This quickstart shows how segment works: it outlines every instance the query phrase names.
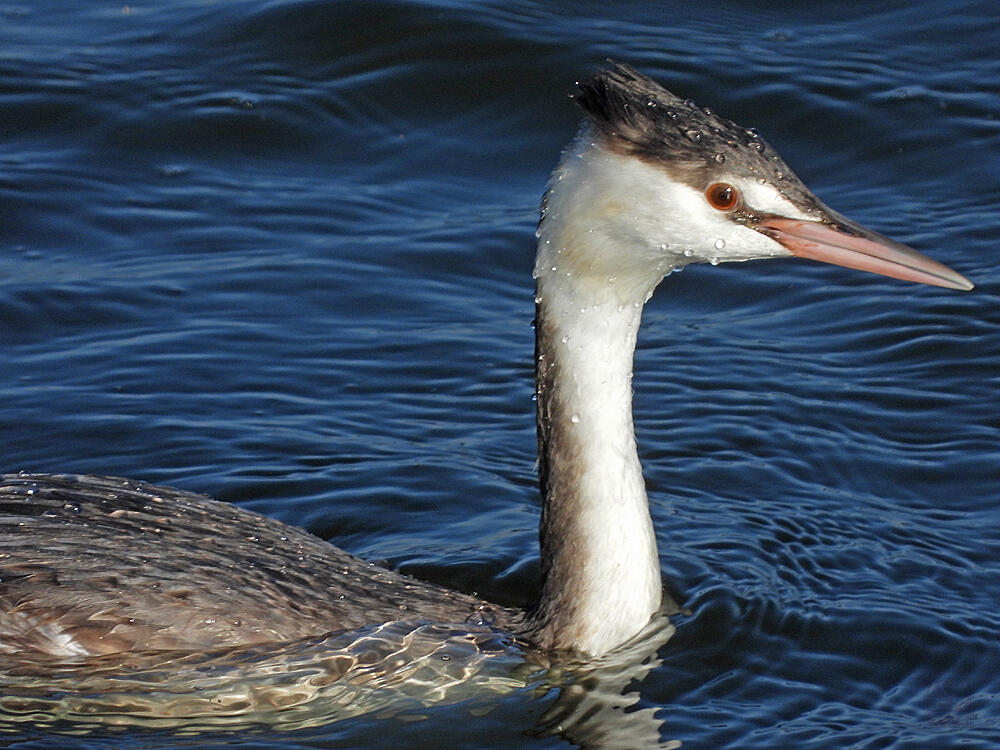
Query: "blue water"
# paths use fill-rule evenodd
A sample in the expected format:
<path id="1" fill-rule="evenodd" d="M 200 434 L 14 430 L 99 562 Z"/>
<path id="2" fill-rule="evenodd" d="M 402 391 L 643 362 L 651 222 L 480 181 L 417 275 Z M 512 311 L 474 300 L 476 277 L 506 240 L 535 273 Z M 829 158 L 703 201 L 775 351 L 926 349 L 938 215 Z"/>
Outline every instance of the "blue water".
<path id="1" fill-rule="evenodd" d="M 827 204 L 954 267 L 978 284 L 974 292 L 956 293 L 798 261 L 690 268 L 667 279 L 647 308 L 637 356 L 636 422 L 667 588 L 685 610 L 656 667 L 634 689 L 641 707 L 659 710 L 663 746 L 766 748 L 983 748 L 1000 746 L 1000 280 L 995 261 L 1000 227 L 1000 13 L 993 2 L 774 3 L 416 2 L 38 2 L 0 4 L 0 469 L 120 474 L 204 492 L 307 528 L 360 556 L 501 602 L 522 605 L 537 586 L 530 277 L 537 203 L 548 173 L 578 120 L 566 93 L 607 56 L 632 63 L 677 92 L 761 132 Z M 533 730 L 554 694 L 526 688 L 471 711 L 463 704 L 432 708 L 417 722 L 367 715 L 305 731 L 180 738 L 140 731 L 55 739 L 28 726 L 0 738 L 11 747 L 557 748 L 568 742 Z"/>

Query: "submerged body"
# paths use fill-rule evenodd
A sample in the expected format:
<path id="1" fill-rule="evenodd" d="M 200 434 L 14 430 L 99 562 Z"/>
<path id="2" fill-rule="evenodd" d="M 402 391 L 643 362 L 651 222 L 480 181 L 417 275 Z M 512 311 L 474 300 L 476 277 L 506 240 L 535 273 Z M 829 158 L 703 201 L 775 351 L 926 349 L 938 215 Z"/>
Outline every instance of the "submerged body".
<path id="1" fill-rule="evenodd" d="M 68 657 L 157 650 L 196 650 L 287 641 L 400 620 L 513 627 L 515 612 L 370 564 L 299 529 L 200 495 L 128 480 L 103 477 L 9 475 L 0 480 L 0 653 L 24 655 L 32 651 Z"/>
<path id="2" fill-rule="evenodd" d="M 0 654 L 72 661 L 94 656 L 276 643 L 393 622 L 432 623 L 497 628 L 536 648 L 603 654 L 638 634 L 661 605 L 661 582 L 656 544 L 632 427 L 632 359 L 643 306 L 666 273 L 685 264 L 797 255 L 950 288 L 972 288 L 958 273 L 848 221 L 823 205 L 757 135 L 683 101 L 624 65 L 615 67 L 582 84 L 576 98 L 589 117 L 554 174 L 544 202 L 535 272 L 537 294 L 536 367 L 540 476 L 543 501 L 540 530 L 542 578 L 538 600 L 524 611 L 510 610 L 366 563 L 297 529 L 196 495 L 112 478 L 10 475 L 0 485 Z"/>

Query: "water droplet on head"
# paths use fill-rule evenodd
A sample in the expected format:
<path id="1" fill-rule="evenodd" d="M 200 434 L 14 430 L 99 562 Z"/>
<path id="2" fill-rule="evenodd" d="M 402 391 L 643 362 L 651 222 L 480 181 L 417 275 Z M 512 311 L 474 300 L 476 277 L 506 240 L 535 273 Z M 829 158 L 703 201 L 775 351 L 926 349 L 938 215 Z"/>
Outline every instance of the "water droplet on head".
<path id="1" fill-rule="evenodd" d="M 693 250 L 689 249 L 685 249 L 684 251 L 683 249 L 683 256 L 691 258 L 694 254 Z"/>
<path id="2" fill-rule="evenodd" d="M 725 248 L 726 244 L 726 242 L 724 239 L 720 238 L 715 241 L 714 245 L 716 249 L 721 249 Z"/>
<path id="3" fill-rule="evenodd" d="M 574 413 L 571 417 L 571 422 L 575 424 L 580 422 L 580 415 Z"/>
<path id="4" fill-rule="evenodd" d="M 721 260 L 717 257 L 713 257 L 709 261 L 711 265 L 715 266 L 719 264 Z"/>
<path id="5" fill-rule="evenodd" d="M 724 163 L 726 159 L 725 155 L 721 153 L 718 153 L 714 155 L 714 160 L 718 163 Z"/>
<path id="6" fill-rule="evenodd" d="M 695 129 L 689 129 L 685 131 L 685 136 L 690 140 L 695 142 L 699 142 L 702 138 L 702 134 L 699 130 Z"/>

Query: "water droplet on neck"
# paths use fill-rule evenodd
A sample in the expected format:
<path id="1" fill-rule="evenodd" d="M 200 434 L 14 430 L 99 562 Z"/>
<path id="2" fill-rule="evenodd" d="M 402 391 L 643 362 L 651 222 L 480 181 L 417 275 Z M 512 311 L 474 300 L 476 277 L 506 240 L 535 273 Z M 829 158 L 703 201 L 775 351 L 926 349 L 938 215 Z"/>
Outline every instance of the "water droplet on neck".
<path id="1" fill-rule="evenodd" d="M 702 138 L 702 134 L 699 130 L 695 129 L 689 129 L 685 131 L 685 136 L 690 140 L 695 142 L 699 142 Z"/>
<path id="2" fill-rule="evenodd" d="M 715 248 L 720 250 L 726 247 L 726 241 L 721 238 L 716 240 L 714 244 Z"/>
<path id="3" fill-rule="evenodd" d="M 719 264 L 721 260 L 717 257 L 713 257 L 709 261 L 711 265 L 715 266 Z"/>
<path id="4" fill-rule="evenodd" d="M 683 251 L 683 255 L 688 258 L 693 257 L 694 253 L 693 250 L 689 249 L 684 249 Z"/>
<path id="5" fill-rule="evenodd" d="M 575 424 L 580 422 L 580 418 L 579 414 L 574 414 L 570 417 L 571 422 Z"/>
<path id="6" fill-rule="evenodd" d="M 721 153 L 718 153 L 714 155 L 714 160 L 718 163 L 724 163 L 726 159 L 725 155 Z"/>

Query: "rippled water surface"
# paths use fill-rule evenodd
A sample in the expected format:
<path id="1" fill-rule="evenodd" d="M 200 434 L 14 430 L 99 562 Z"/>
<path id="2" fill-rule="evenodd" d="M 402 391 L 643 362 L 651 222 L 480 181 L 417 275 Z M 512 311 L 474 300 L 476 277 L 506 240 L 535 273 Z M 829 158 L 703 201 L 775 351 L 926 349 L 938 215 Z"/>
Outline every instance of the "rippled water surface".
<path id="1" fill-rule="evenodd" d="M 363 557 L 508 605 L 529 602 L 538 584 L 531 353 L 533 235 L 540 192 L 578 117 L 566 95 L 574 81 L 610 57 L 632 63 L 687 96 L 761 132 L 829 205 L 954 267 L 978 285 L 964 294 L 795 261 L 688 269 L 667 279 L 647 309 L 637 357 L 636 422 L 667 588 L 684 610 L 649 672 L 629 685 L 637 707 L 656 714 L 662 746 L 774 748 L 985 748 L 1000 745 L 1000 329 L 997 258 L 1000 137 L 1000 13 L 993 2 L 812 3 L 799 9 L 749 3 L 147 2 L 44 2 L 0 3 L 0 469 L 128 475 L 210 494 L 301 526 Z M 511 692 L 392 716 L 369 714 L 293 731 L 218 732 L 191 737 L 145 728 L 58 738 L 29 723 L 6 727 L 0 741 L 16 748 L 81 747 L 566 747 L 545 716 L 559 701 L 548 677 Z"/>

